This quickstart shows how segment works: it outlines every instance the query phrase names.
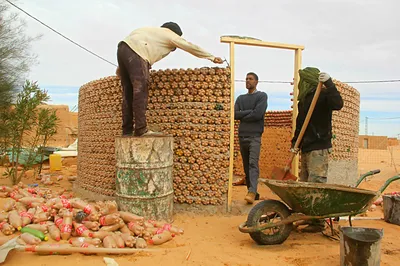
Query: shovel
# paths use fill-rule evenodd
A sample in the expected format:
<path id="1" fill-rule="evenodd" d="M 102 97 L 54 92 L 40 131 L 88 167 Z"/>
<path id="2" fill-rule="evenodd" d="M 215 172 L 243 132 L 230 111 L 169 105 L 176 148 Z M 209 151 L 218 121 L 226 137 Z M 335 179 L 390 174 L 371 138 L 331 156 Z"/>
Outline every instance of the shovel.
<path id="1" fill-rule="evenodd" d="M 21 245 L 17 243 L 17 238 L 15 238 L 10 240 L 1 246 L 0 247 L 0 264 L 4 262 L 8 254 L 12 250 L 33 252 L 37 253 L 41 255 L 69 255 L 74 253 L 93 254 L 132 254 L 142 252 L 147 252 L 162 251 L 162 249 L 145 249 L 123 248 L 92 248 L 78 247 L 74 247 L 68 244 L 58 245 L 60 244 L 46 245 L 42 245 L 38 246 L 34 245 Z"/>
<path id="2" fill-rule="evenodd" d="M 292 180 L 296 181 L 297 177 L 289 172 L 293 160 L 297 153 L 298 148 L 306 130 L 309 122 L 320 94 L 322 87 L 322 82 L 319 82 L 313 98 L 309 109 L 302 127 L 298 137 L 291 153 L 290 158 L 287 163 L 284 169 L 278 167 L 274 167 L 272 171 L 271 178 L 271 179 L 278 180 Z"/>

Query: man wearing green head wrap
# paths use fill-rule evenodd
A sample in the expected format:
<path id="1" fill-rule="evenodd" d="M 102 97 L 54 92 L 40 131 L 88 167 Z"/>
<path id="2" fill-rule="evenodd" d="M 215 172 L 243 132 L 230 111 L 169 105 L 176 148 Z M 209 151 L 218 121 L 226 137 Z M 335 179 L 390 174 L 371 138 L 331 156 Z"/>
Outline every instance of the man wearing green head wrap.
<path id="1" fill-rule="evenodd" d="M 323 87 L 306 130 L 299 147 L 301 151 L 301 164 L 300 181 L 304 182 L 327 183 L 328 161 L 332 146 L 332 111 L 339 110 L 343 107 L 343 99 L 328 73 L 320 72 L 318 68 L 308 67 L 299 71 L 300 78 L 299 85 L 298 108 L 298 114 L 296 122 L 296 128 L 294 136 L 292 140 L 292 147 L 294 146 L 302 127 L 316 90 L 318 83 L 323 82 Z M 324 220 L 313 220 L 311 224 L 302 230 L 308 232 L 318 232 L 324 229 Z"/>

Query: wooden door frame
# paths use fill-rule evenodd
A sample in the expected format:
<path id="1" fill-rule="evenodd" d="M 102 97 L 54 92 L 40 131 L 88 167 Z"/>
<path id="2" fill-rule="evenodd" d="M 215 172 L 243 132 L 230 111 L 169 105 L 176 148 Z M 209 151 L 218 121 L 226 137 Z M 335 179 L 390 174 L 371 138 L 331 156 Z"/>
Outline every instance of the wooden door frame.
<path id="1" fill-rule="evenodd" d="M 219 40 L 223 43 L 229 43 L 230 51 L 230 61 L 231 89 L 230 96 L 231 94 L 230 111 L 230 150 L 229 175 L 228 192 L 227 211 L 230 212 L 232 205 L 233 168 L 234 160 L 234 130 L 235 132 L 234 123 L 235 82 L 235 52 L 234 54 L 235 45 L 242 45 L 264 47 L 290 50 L 294 51 L 294 73 L 293 102 L 292 125 L 292 137 L 294 133 L 296 125 L 296 119 L 298 111 L 297 104 L 298 92 L 299 70 L 301 68 L 302 56 L 302 52 L 305 46 L 270 42 L 267 42 L 255 39 L 235 36 L 222 36 Z M 298 177 L 298 169 L 299 159 L 298 154 L 293 161 L 292 166 L 292 173 Z"/>

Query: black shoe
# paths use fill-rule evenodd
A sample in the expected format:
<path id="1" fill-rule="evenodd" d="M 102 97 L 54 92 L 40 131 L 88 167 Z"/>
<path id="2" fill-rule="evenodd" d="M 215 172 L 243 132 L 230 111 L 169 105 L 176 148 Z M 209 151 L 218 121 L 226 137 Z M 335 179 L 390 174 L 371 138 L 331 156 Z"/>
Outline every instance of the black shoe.
<path id="1" fill-rule="evenodd" d="M 259 200 L 260 198 L 260 194 L 258 192 L 255 197 L 255 200 Z"/>

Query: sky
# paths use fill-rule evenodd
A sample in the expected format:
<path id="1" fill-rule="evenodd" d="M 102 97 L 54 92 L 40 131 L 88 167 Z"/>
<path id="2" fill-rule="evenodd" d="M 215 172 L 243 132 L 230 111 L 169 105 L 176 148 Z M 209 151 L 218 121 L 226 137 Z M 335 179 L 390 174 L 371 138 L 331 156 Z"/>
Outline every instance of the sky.
<path id="1" fill-rule="evenodd" d="M 16 4 L 29 13 L 91 51 L 116 64 L 116 49 L 118 42 L 136 28 L 147 26 L 158 26 L 167 21 L 177 22 L 182 28 L 184 38 L 200 46 L 216 56 L 229 59 L 229 45 L 220 42 L 220 36 L 227 35 L 249 36 L 265 41 L 304 45 L 302 67 L 314 66 L 343 82 L 351 81 L 400 79 L 400 18 L 398 14 L 400 2 L 396 0 L 301 0 L 259 1 L 215 0 L 190 1 L 180 0 L 172 1 L 88 0 L 83 1 L 17 0 Z M 37 80 L 41 87 L 48 90 L 53 104 L 68 104 L 71 109 L 78 104 L 79 87 L 90 81 L 115 74 L 115 66 L 103 61 L 66 40 L 21 12 L 21 16 L 27 23 L 27 34 L 34 36 L 39 34 L 43 37 L 33 44 L 33 52 L 38 55 L 38 64 L 31 68 L 28 79 Z M 360 92 L 361 98 L 360 123 L 360 134 L 365 134 L 365 121 L 368 116 L 368 134 L 396 137 L 400 134 L 400 102 L 400 83 L 377 83 L 373 84 L 350 84 Z M 293 80 L 294 51 L 244 46 L 235 46 L 235 79 L 244 79 L 247 72 L 252 71 L 258 74 L 260 80 L 289 81 Z M 183 51 L 178 50 L 154 65 L 152 69 L 209 67 L 215 66 L 211 61 L 197 58 Z M 291 105 L 290 98 L 291 84 L 260 83 L 258 89 L 266 92 L 269 97 L 269 110 L 289 110 Z M 238 81 L 235 86 L 235 96 L 246 92 L 244 83 Z M 9 11 L 20 12 L 12 6 Z"/>

